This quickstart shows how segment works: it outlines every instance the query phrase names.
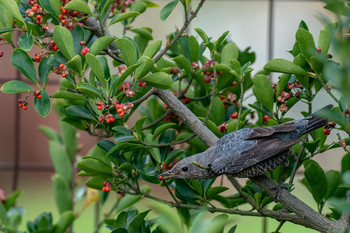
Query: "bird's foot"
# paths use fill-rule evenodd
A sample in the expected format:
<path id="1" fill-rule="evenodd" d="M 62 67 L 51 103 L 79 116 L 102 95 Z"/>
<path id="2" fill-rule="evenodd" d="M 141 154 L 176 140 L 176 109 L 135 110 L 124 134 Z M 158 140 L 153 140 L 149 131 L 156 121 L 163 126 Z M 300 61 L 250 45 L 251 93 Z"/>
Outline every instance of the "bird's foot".
<path id="1" fill-rule="evenodd" d="M 279 183 L 276 187 L 272 188 L 275 191 L 274 196 L 274 202 L 280 202 L 281 199 L 282 189 L 288 190 L 288 187 L 282 183 Z"/>

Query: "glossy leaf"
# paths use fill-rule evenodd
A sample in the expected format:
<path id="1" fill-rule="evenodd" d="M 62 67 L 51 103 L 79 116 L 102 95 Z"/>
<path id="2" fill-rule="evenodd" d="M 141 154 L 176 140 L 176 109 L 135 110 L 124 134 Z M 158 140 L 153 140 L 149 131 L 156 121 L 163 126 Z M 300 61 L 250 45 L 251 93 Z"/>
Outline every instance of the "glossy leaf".
<path id="1" fill-rule="evenodd" d="M 103 67 L 101 63 L 98 59 L 97 57 L 90 53 L 89 53 L 85 55 L 86 59 L 86 60 L 89 65 L 99 81 L 100 81 L 100 83 L 105 89 L 106 87 L 106 80 L 104 76 L 104 71 Z"/>
<path id="2" fill-rule="evenodd" d="M 325 177 L 326 175 L 327 187 L 327 191 L 324 197 L 327 200 L 336 190 L 341 183 L 341 176 L 339 172 L 334 170 L 330 170 L 326 172 Z"/>
<path id="3" fill-rule="evenodd" d="M 117 207 L 115 212 L 117 212 L 117 213 L 133 205 L 142 199 L 141 195 L 136 195 L 126 194 L 124 197 L 119 200 L 119 203 Z"/>
<path id="4" fill-rule="evenodd" d="M 142 129 L 144 123 L 147 118 L 147 116 L 144 116 L 140 118 L 136 121 L 135 126 L 135 130 L 138 135 L 141 135 Z"/>
<path id="5" fill-rule="evenodd" d="M 198 28 L 194 28 L 194 29 L 202 39 L 204 43 L 208 43 L 209 41 L 209 39 L 207 35 L 202 29 Z"/>
<path id="6" fill-rule="evenodd" d="M 51 4 L 49 4 L 51 8 L 55 13 L 58 17 L 61 13 L 60 8 L 62 5 L 62 1 L 58 0 L 49 0 L 49 3 Z M 41 1 L 41 3 L 43 2 L 45 1 Z"/>
<path id="7" fill-rule="evenodd" d="M 188 47 L 190 55 L 191 61 L 192 62 L 196 62 L 199 56 L 200 52 L 200 46 L 197 40 L 194 36 L 189 36 L 188 39 Z"/>
<path id="8" fill-rule="evenodd" d="M 78 85 L 77 89 L 91 98 L 95 98 L 96 97 L 102 99 L 101 93 L 100 92 L 96 87 L 91 85 L 92 84 L 86 83 L 82 83 Z"/>
<path id="9" fill-rule="evenodd" d="M 30 51 L 32 49 L 34 42 L 34 40 L 32 34 L 29 32 L 27 32 L 19 36 L 17 44 L 19 45 L 21 49 L 28 51 Z"/>
<path id="10" fill-rule="evenodd" d="M 217 195 L 229 189 L 229 188 L 222 186 L 218 186 L 216 187 L 210 188 L 207 193 L 206 196 L 208 200 L 211 200 L 212 199 Z"/>
<path id="11" fill-rule="evenodd" d="M 79 74 L 81 74 L 82 70 L 82 63 L 81 56 L 79 55 L 77 55 L 72 58 L 72 59 L 68 61 L 66 65 L 73 70 Z"/>
<path id="12" fill-rule="evenodd" d="M 218 128 L 216 124 L 212 121 L 208 119 L 206 122 L 206 125 L 210 130 L 211 131 L 218 137 L 219 137 L 219 138 L 223 136 L 223 134 Z M 204 117 L 203 117 L 198 117 L 203 123 L 205 119 Z"/>
<path id="13" fill-rule="evenodd" d="M 191 74 L 192 70 L 192 66 L 189 60 L 183 56 L 178 56 L 172 59 L 181 67 L 187 72 L 185 73 Z"/>
<path id="14" fill-rule="evenodd" d="M 26 83 L 22 81 L 16 80 L 12 80 L 7 82 L 2 85 L 1 90 L 4 93 L 22 93 L 27 92 L 34 91 L 34 90 L 31 86 Z"/>
<path id="15" fill-rule="evenodd" d="M 17 23 L 21 25 L 19 26 L 23 26 L 24 29 L 27 29 L 24 19 L 20 11 L 18 6 L 14 0 L 1 0 L 0 2 L 0 6 L 13 16 L 18 22 Z"/>
<path id="16" fill-rule="evenodd" d="M 239 54 L 239 51 L 237 45 L 233 42 L 228 42 L 223 48 L 221 52 L 221 63 L 228 65 L 230 65 L 230 60 L 233 59 L 237 59 Z"/>
<path id="17" fill-rule="evenodd" d="M 226 37 L 229 33 L 229 31 L 227 31 L 223 33 L 218 39 L 215 43 L 215 49 L 217 50 L 221 44 L 225 39 Z"/>
<path id="18" fill-rule="evenodd" d="M 147 74 L 151 71 L 154 66 L 154 61 L 149 57 L 143 56 L 139 59 L 138 63 L 142 63 L 141 64 L 139 67 L 138 66 L 135 72 L 135 79 L 137 80 L 141 79 Z"/>
<path id="19" fill-rule="evenodd" d="M 53 233 L 62 233 L 66 232 L 67 228 L 72 224 L 75 219 L 75 217 L 74 213 L 70 210 L 65 212 L 60 215 L 59 219 L 55 225 Z"/>
<path id="20" fill-rule="evenodd" d="M 87 101 L 88 99 L 83 96 L 67 91 L 59 91 L 55 93 L 50 97 L 55 98 L 67 99 L 76 100 L 83 100 Z"/>
<path id="21" fill-rule="evenodd" d="M 316 51 L 316 48 L 314 40 L 312 34 L 308 31 L 302 28 L 299 28 L 296 33 L 296 39 L 298 43 L 300 50 L 307 60 L 309 60 L 311 56 L 315 55 Z"/>
<path id="22" fill-rule="evenodd" d="M 161 162 L 161 158 L 159 148 L 155 147 L 153 147 L 149 149 L 149 151 L 154 160 L 159 163 Z M 153 138 L 153 135 L 152 134 L 148 134 L 145 140 L 148 144 L 156 144 L 156 142 Z"/>
<path id="23" fill-rule="evenodd" d="M 135 33 L 148 40 L 153 40 L 153 37 L 150 31 L 146 29 L 142 28 L 134 28 L 130 30 Z"/>
<path id="24" fill-rule="evenodd" d="M 115 39 L 114 37 L 108 36 L 102 36 L 104 37 L 99 37 L 92 45 L 90 49 L 90 53 L 94 55 L 98 55 L 101 51 L 108 47 Z"/>
<path id="25" fill-rule="evenodd" d="M 282 74 L 279 79 L 278 84 L 277 82 L 276 96 L 280 96 L 283 91 L 284 91 L 287 86 L 289 80 L 291 76 L 292 75 L 286 74 Z"/>
<path id="26" fill-rule="evenodd" d="M 135 64 L 127 68 L 119 78 L 114 82 L 113 83 L 112 88 L 111 86 L 111 90 L 115 89 L 118 90 L 119 90 L 119 89 L 129 75 L 132 74 L 133 71 L 141 65 L 141 63 L 137 63 L 139 64 Z M 113 75 L 112 78 L 114 77 Z"/>
<path id="27" fill-rule="evenodd" d="M 112 174 L 112 168 L 104 163 L 96 159 L 88 158 L 81 161 L 77 164 L 77 168 L 81 170 L 86 172 L 91 175 L 95 175 Z"/>
<path id="28" fill-rule="evenodd" d="M 86 119 L 92 120 L 96 120 L 92 114 L 88 111 L 88 109 L 82 106 L 78 105 L 72 105 L 67 108 L 66 109 L 67 113 L 68 113 L 73 116 Z"/>
<path id="29" fill-rule="evenodd" d="M 136 63 L 137 59 L 137 53 L 136 48 L 133 43 L 129 40 L 124 38 L 121 38 L 117 40 L 116 43 L 118 47 L 121 51 L 121 55 L 120 55 L 123 60 L 128 67 Z"/>
<path id="30" fill-rule="evenodd" d="M 60 52 L 69 60 L 73 58 L 75 56 L 75 52 L 73 44 L 73 38 L 71 33 L 67 28 L 60 26 L 56 26 L 54 29 L 53 34 L 53 38 Z"/>
<path id="31" fill-rule="evenodd" d="M 147 46 L 142 55 L 145 56 L 152 58 L 160 49 L 162 44 L 162 41 L 160 40 L 158 40 L 151 43 L 151 44 Z"/>
<path id="32" fill-rule="evenodd" d="M 129 224 L 128 229 L 128 233 L 131 233 L 138 232 L 139 228 L 141 227 L 141 225 L 144 220 L 144 219 L 150 211 L 151 210 L 147 210 L 147 211 L 141 213 L 137 215 L 135 219 Z"/>
<path id="33" fill-rule="evenodd" d="M 161 134 L 168 129 L 173 127 L 177 124 L 173 123 L 166 123 L 164 124 L 163 124 L 157 127 L 154 132 L 153 134 L 153 138 L 155 138 L 159 135 Z"/>
<path id="34" fill-rule="evenodd" d="M 51 108 L 51 103 L 49 94 L 44 90 L 41 90 L 42 99 L 36 98 L 34 100 L 34 106 L 36 110 L 42 117 L 46 117 L 49 113 Z"/>
<path id="35" fill-rule="evenodd" d="M 331 43 L 331 38 L 332 34 L 336 27 L 336 24 L 334 23 L 333 23 L 326 25 L 320 32 L 317 44 L 319 46 L 317 47 L 321 49 L 321 53 L 325 54 L 328 53 L 329 48 Z"/>
<path id="36" fill-rule="evenodd" d="M 11 64 L 17 68 L 20 72 L 30 80 L 37 84 L 36 72 L 33 61 L 32 60 L 28 54 L 23 50 L 18 48 L 16 48 L 13 52 L 11 59 Z"/>
<path id="37" fill-rule="evenodd" d="M 162 72 L 158 72 L 147 76 L 142 79 L 144 81 L 148 84 L 159 89 L 170 89 L 173 83 L 171 76 L 169 74 Z"/>
<path id="38" fill-rule="evenodd" d="M 69 186 L 69 183 L 59 174 L 55 174 L 52 178 L 53 191 L 57 208 L 61 214 L 67 211 L 68 211 L 72 210 L 73 204 L 72 198 Z"/>
<path id="39" fill-rule="evenodd" d="M 165 21 L 169 16 L 176 6 L 178 4 L 179 0 L 174 0 L 172 1 L 163 7 L 160 13 L 160 19 L 163 21 Z"/>
<path id="40" fill-rule="evenodd" d="M 325 174 L 323 170 L 316 162 L 312 161 L 306 167 L 304 173 L 305 177 L 309 184 L 311 188 L 313 197 L 319 205 L 325 195 L 327 190 L 327 183 Z"/>
<path id="41" fill-rule="evenodd" d="M 81 40 L 82 41 L 85 41 L 85 31 L 80 25 L 76 25 L 72 31 L 71 32 L 73 38 L 73 42 L 75 54 L 76 54 L 80 55 L 81 51 L 84 46 L 80 45 Z"/>
<path id="42" fill-rule="evenodd" d="M 45 57 L 43 58 L 42 58 L 39 64 L 38 71 L 39 77 L 42 84 L 45 89 L 45 87 L 46 85 L 48 80 L 50 71 L 51 71 L 52 67 L 48 62 L 49 59 Z"/>
<path id="43" fill-rule="evenodd" d="M 21 30 L 17 28 L 0 28 L 0 34 L 1 34 L 14 31 L 17 30 Z"/>
<path id="44" fill-rule="evenodd" d="M 279 72 L 289 74 L 308 75 L 308 73 L 299 66 L 294 63 L 284 59 L 278 58 L 277 58 L 268 62 L 264 67 L 265 70 L 271 72 Z"/>
<path id="45" fill-rule="evenodd" d="M 260 74 L 253 78 L 254 85 L 253 83 L 253 92 L 258 101 L 265 107 L 271 111 L 272 112 L 273 111 L 274 97 L 274 93 L 270 82 L 266 75 L 265 75 Z"/>
<path id="46" fill-rule="evenodd" d="M 67 3 L 64 7 L 65 10 L 69 10 L 76 11 L 90 15 L 92 15 L 92 13 L 88 5 L 85 1 L 79 0 L 71 0 L 71 1 Z"/>
<path id="47" fill-rule="evenodd" d="M 111 25 L 116 24 L 114 23 L 120 22 L 127 19 L 136 17 L 136 16 L 140 15 L 140 13 L 135 11 L 128 11 L 130 12 L 121 13 L 116 15 L 111 19 L 110 24 Z"/>
<path id="48" fill-rule="evenodd" d="M 54 166 L 54 168 L 57 174 L 61 175 L 66 182 L 69 183 L 72 181 L 72 166 L 70 158 L 64 146 L 58 141 L 49 141 L 49 152 L 51 160 Z"/>

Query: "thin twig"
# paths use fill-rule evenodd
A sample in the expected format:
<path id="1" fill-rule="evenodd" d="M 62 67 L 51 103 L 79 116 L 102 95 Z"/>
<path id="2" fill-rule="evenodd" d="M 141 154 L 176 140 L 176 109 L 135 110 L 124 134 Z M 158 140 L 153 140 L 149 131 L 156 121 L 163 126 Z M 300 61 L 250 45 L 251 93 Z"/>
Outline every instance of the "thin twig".
<path id="1" fill-rule="evenodd" d="M 170 109 L 168 109 L 164 114 L 157 119 L 151 123 L 142 128 L 142 130 L 144 130 L 152 127 L 160 122 L 172 113 L 172 110 Z"/>
<path id="2" fill-rule="evenodd" d="M 189 25 L 191 22 L 196 16 L 199 11 L 203 5 L 205 1 L 206 0 L 201 0 L 196 10 L 195 10 L 184 24 L 182 28 L 179 30 L 173 39 L 165 49 L 161 52 L 153 59 L 155 63 L 167 53 L 167 52 L 171 47 L 183 33 Z"/>
<path id="3" fill-rule="evenodd" d="M 292 184 L 296 173 L 298 164 L 300 160 L 302 154 L 305 148 L 305 146 L 303 143 L 302 145 L 295 161 L 295 162 L 291 175 L 289 180 L 289 184 Z"/>
<path id="4" fill-rule="evenodd" d="M 192 135 L 187 138 L 183 140 L 170 143 L 162 144 L 148 144 L 141 141 L 140 140 L 141 144 L 142 144 L 146 146 L 155 147 L 162 147 L 171 146 L 179 144 L 182 144 L 192 139 L 197 135 L 193 133 Z"/>
<path id="5" fill-rule="evenodd" d="M 280 229 L 281 229 L 285 222 L 286 221 L 281 221 L 277 228 L 276 229 L 274 233 L 278 233 Z"/>
<path id="6" fill-rule="evenodd" d="M 113 54 L 111 50 L 107 48 L 107 49 L 104 50 L 107 54 L 115 60 L 123 64 L 125 64 L 125 63 L 121 58 L 114 54 Z"/>
<path id="7" fill-rule="evenodd" d="M 154 88 L 150 88 L 152 89 L 149 91 L 144 95 L 140 98 L 136 100 L 131 102 L 133 104 L 137 104 L 141 103 L 146 100 L 152 95 L 153 95 L 155 91 Z"/>

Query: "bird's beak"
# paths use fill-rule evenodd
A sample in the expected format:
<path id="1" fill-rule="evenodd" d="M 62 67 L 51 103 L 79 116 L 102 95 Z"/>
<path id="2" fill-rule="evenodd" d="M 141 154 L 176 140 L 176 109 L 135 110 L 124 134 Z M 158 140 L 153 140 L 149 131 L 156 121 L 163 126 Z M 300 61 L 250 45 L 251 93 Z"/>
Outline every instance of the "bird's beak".
<path id="1" fill-rule="evenodd" d="M 176 174 L 172 172 L 169 170 L 169 171 L 159 174 L 158 177 L 159 180 L 164 180 L 169 179 L 175 176 Z"/>

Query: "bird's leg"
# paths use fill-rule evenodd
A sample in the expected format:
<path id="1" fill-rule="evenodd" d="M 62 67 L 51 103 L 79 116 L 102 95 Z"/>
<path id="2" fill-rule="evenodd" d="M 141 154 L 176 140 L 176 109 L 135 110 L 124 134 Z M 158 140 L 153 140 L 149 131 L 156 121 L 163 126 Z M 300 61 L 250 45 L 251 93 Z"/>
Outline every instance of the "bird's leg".
<path id="1" fill-rule="evenodd" d="M 287 189 L 285 190 L 289 189 L 283 184 L 284 182 L 284 177 L 286 173 L 289 163 L 289 161 L 287 158 L 283 165 L 283 170 L 281 178 L 279 184 L 274 188 L 273 188 L 275 191 L 274 196 L 274 200 L 276 203 L 280 201 L 281 193 L 282 193 L 282 189 Z"/>
<path id="2" fill-rule="evenodd" d="M 198 162 L 192 161 L 193 164 L 198 167 L 204 169 L 210 169 L 210 167 L 207 167 L 199 164 Z"/>

